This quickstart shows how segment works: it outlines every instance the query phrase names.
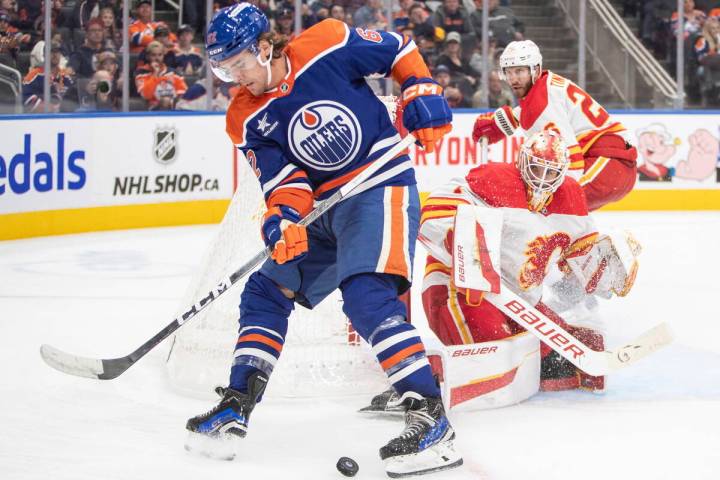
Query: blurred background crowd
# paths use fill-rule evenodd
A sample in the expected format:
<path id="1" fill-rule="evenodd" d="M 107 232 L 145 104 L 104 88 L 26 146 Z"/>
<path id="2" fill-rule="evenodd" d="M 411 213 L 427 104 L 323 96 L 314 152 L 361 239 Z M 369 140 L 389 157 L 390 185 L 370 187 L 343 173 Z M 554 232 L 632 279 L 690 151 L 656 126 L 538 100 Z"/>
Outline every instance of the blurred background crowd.
<path id="1" fill-rule="evenodd" d="M 393 0 L 391 9 L 383 0 L 305 0 L 299 13 L 295 11 L 295 3 L 271 0 L 251 0 L 268 15 L 277 31 L 292 37 L 298 14 L 301 31 L 330 16 L 355 27 L 380 30 L 387 29 L 413 37 L 437 82 L 443 86 L 450 105 L 455 108 L 484 107 L 494 108 L 515 102 L 508 87 L 497 74 L 497 59 L 508 42 L 526 38 L 526 28 L 550 28 L 548 41 L 538 41 L 542 49 L 552 41 L 553 21 L 564 22 L 553 1 L 488 0 L 489 44 L 488 105 L 480 91 L 482 66 L 482 0 Z M 0 73 L 14 69 L 22 79 L 22 108 L 24 112 L 118 111 L 124 80 L 120 69 L 123 43 L 122 0 L 0 0 Z M 176 0 L 138 0 L 132 5 L 129 29 L 129 110 L 185 110 L 226 109 L 236 87 L 206 76 L 203 40 L 207 9 L 205 0 L 180 0 L 180 9 Z M 684 0 L 683 32 L 687 53 L 685 61 L 687 103 L 691 106 L 714 107 L 720 105 L 720 1 Z M 678 27 L 677 0 L 615 0 L 612 4 L 634 28 L 635 33 L 668 71 L 674 74 L 675 42 Z M 46 107 L 43 101 L 46 3 L 52 5 L 51 18 L 50 79 L 51 105 Z M 15 99 L 9 89 L 0 84 L 0 112 L 12 112 Z M 212 7 L 216 10 L 235 2 L 229 0 L 216 0 Z M 562 75 L 563 56 L 560 43 L 556 67 Z M 213 99 L 206 98 L 209 89 Z"/>

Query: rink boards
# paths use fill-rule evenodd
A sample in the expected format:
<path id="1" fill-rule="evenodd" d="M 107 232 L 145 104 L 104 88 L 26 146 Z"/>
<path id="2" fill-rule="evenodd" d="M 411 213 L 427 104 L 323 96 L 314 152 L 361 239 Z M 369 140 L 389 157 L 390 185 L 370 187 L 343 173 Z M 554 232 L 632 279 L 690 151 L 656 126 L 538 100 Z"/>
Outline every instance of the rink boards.
<path id="1" fill-rule="evenodd" d="M 167 113 L 0 116 L 0 240 L 36 236 L 102 230 L 219 222 L 235 187 L 240 159 L 225 132 L 224 114 Z M 719 112 L 632 111 L 614 113 L 628 130 L 639 151 L 638 163 L 645 174 L 628 197 L 612 206 L 612 210 L 720 210 Z M 479 164 L 480 151 L 469 135 L 478 110 L 459 110 L 454 113 L 453 131 L 438 144 L 437 153 L 426 154 L 418 148 L 411 149 L 421 192 L 427 192 L 454 177 L 464 176 L 468 169 Z M 490 147 L 489 161 L 511 162 L 523 141 L 517 135 Z"/>

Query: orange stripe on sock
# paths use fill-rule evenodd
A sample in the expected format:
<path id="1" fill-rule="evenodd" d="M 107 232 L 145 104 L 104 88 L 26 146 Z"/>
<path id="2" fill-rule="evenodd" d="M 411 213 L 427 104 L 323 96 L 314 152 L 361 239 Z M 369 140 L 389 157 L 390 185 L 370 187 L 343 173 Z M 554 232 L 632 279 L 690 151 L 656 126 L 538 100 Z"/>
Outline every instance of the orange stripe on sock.
<path id="1" fill-rule="evenodd" d="M 402 361 L 406 358 L 418 352 L 424 352 L 424 346 L 420 343 L 416 343 L 398 352 L 387 359 L 380 364 L 384 370 L 388 370 Z"/>
<path id="2" fill-rule="evenodd" d="M 273 348 L 279 352 L 281 352 L 283 347 L 280 343 L 260 334 L 249 334 L 238 338 L 238 344 L 245 341 L 250 342 L 257 342 L 265 344 Z"/>

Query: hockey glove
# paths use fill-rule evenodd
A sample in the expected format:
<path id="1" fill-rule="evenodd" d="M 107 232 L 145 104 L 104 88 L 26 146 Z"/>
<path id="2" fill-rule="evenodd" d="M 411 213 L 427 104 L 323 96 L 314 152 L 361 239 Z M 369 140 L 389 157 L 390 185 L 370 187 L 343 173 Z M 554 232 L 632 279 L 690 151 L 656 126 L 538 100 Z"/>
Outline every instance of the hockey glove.
<path id="1" fill-rule="evenodd" d="M 428 154 L 434 151 L 435 143 L 451 130 L 452 113 L 446 99 L 443 95 L 443 88 L 430 78 L 423 78 L 409 77 L 402 86 L 403 124 L 415 137 Z"/>
<path id="2" fill-rule="evenodd" d="M 518 125 L 518 122 L 509 106 L 504 106 L 491 113 L 485 113 L 478 116 L 475 122 L 472 135 L 475 142 L 479 142 L 482 137 L 486 137 L 489 144 L 493 144 L 501 140 L 505 136 L 512 136 Z"/>
<path id="3" fill-rule="evenodd" d="M 271 257 L 276 263 L 281 264 L 288 262 L 295 262 L 304 258 L 308 250 L 308 244 L 306 226 L 297 224 L 300 220 L 300 216 L 298 212 L 292 208 L 284 205 L 272 207 L 266 212 L 262 228 L 263 238 L 266 245 L 272 249 Z"/>

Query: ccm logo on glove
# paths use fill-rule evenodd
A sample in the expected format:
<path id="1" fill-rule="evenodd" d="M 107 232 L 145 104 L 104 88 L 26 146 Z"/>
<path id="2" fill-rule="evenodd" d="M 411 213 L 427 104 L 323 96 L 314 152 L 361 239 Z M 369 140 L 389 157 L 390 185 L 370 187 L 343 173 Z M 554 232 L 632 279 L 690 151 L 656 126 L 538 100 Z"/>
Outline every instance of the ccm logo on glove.
<path id="1" fill-rule="evenodd" d="M 432 95 L 442 95 L 443 89 L 440 85 L 431 83 L 418 83 L 410 86 L 403 91 L 402 96 L 403 102 L 407 103 L 415 98 L 419 96 Z"/>

